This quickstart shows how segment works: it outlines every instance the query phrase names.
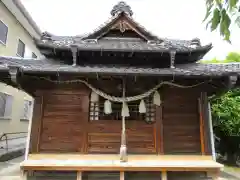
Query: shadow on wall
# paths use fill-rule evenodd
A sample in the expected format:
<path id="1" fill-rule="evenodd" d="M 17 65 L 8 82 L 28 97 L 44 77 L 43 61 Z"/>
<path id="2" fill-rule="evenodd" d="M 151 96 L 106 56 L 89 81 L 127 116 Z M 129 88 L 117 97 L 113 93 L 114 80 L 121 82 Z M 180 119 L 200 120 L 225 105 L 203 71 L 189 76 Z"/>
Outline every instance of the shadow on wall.
<path id="1" fill-rule="evenodd" d="M 29 119 L 31 118 L 33 105 L 33 98 L 28 94 L 20 90 L 7 85 L 3 83 L 0 83 L 0 134 L 6 133 L 17 132 L 27 132 Z"/>

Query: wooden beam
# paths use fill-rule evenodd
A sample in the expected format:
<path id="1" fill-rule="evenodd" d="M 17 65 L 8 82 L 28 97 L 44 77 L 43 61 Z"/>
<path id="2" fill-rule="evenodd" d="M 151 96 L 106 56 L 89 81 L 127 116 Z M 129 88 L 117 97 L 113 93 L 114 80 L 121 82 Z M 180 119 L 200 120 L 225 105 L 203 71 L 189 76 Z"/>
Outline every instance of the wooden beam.
<path id="1" fill-rule="evenodd" d="M 178 155 L 140 155 L 129 155 L 128 160 L 129 164 L 127 163 L 119 163 L 119 154 L 113 155 L 101 155 L 103 154 L 95 155 L 90 155 L 68 154 L 33 154 L 28 156 L 30 158 L 22 163 L 22 168 L 25 170 L 48 170 L 85 171 L 159 171 L 203 171 L 207 172 L 210 171 L 215 171 L 219 170 L 224 166 L 214 161 L 213 161 L 211 156 L 206 156 L 200 155 L 196 156 Z M 67 160 L 73 163 L 67 163 L 66 160 Z M 101 165 L 101 161 L 106 162 Z"/>
<path id="2" fill-rule="evenodd" d="M 204 124 L 203 119 L 203 114 L 201 100 L 201 96 L 198 100 L 199 115 L 200 125 L 200 138 L 201 148 L 201 152 L 204 156 L 205 152 L 205 148 L 204 137 L 204 126 L 203 128 Z"/>

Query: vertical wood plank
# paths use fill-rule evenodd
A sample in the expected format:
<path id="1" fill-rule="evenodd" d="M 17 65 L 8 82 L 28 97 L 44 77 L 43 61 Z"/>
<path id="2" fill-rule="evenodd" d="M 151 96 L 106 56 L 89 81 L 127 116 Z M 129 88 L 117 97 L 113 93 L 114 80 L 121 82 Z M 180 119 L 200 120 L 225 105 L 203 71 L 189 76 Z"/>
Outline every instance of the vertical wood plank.
<path id="1" fill-rule="evenodd" d="M 34 153 L 38 152 L 38 146 L 39 136 L 40 126 L 42 119 L 42 110 L 43 98 L 41 94 L 37 94 L 36 98 L 35 96 L 34 99 L 34 103 L 33 112 L 31 128 L 30 138 L 29 151 L 30 153 Z"/>
<path id="2" fill-rule="evenodd" d="M 158 154 L 162 154 L 164 153 L 163 150 L 163 130 L 162 115 L 162 105 L 160 106 L 156 106 L 156 136 L 157 150 Z"/>
<path id="3" fill-rule="evenodd" d="M 167 172 L 166 171 L 162 171 L 161 174 L 162 179 L 160 180 L 167 180 Z"/>
<path id="4" fill-rule="evenodd" d="M 201 148 L 201 152 L 204 156 L 205 153 L 205 149 L 204 138 L 204 130 L 203 117 L 203 113 L 202 109 L 201 100 L 203 98 L 198 98 L 198 103 L 199 113 L 200 125 L 199 129 L 200 127 L 200 138 Z"/>
<path id="5" fill-rule="evenodd" d="M 125 172 L 124 171 L 120 171 L 120 180 L 124 180 L 125 178 Z"/>
<path id="6" fill-rule="evenodd" d="M 42 131 L 43 125 L 42 127 L 43 122 L 43 118 L 42 117 L 43 117 L 44 105 L 44 97 L 42 94 L 41 99 L 41 117 L 39 121 L 38 126 L 39 126 L 38 129 L 37 144 L 37 152 L 39 152 L 41 137 Z"/>
<path id="7" fill-rule="evenodd" d="M 87 113 L 87 117 L 86 115 L 87 118 L 84 118 L 83 121 L 83 125 L 85 128 L 83 130 L 83 142 L 84 140 L 83 147 L 83 153 L 87 154 L 88 152 L 88 129 L 89 119 L 90 105 L 90 101 L 89 97 L 90 93 L 88 90 L 87 96 L 86 94 L 83 98 L 84 98 L 84 103 L 85 111 L 83 112 Z"/>
<path id="8" fill-rule="evenodd" d="M 28 179 L 27 176 L 27 171 L 22 170 L 21 173 L 21 180 L 27 180 Z"/>
<path id="9" fill-rule="evenodd" d="M 82 180 L 82 173 L 83 172 L 79 171 L 77 173 L 77 180 Z"/>
<path id="10" fill-rule="evenodd" d="M 208 155 L 212 155 L 213 153 L 211 141 L 211 133 L 212 129 L 211 131 L 212 124 L 210 124 L 211 118 L 211 113 L 209 113 L 209 105 L 208 98 L 206 93 L 202 93 L 202 101 L 201 105 L 202 103 L 203 113 L 203 121 L 204 133 L 205 149 L 205 154 Z"/>
<path id="11" fill-rule="evenodd" d="M 74 89 L 70 90 L 60 89 L 56 89 L 51 92 L 45 93 L 43 107 L 44 111 L 43 116 L 41 127 L 39 147 L 39 151 L 44 152 L 54 152 L 58 151 L 65 152 L 76 152 L 87 153 L 87 140 L 88 136 L 87 131 L 88 116 L 89 106 L 89 94 L 82 89 Z"/>

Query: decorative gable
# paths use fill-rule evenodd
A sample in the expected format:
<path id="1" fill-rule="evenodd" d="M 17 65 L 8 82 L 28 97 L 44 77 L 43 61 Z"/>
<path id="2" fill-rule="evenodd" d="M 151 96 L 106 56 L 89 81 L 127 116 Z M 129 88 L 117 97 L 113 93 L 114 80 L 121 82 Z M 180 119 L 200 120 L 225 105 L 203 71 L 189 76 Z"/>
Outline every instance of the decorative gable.
<path id="1" fill-rule="evenodd" d="M 156 40 L 154 41 L 159 41 L 159 39 L 155 36 L 148 32 L 132 18 L 133 13 L 130 6 L 129 6 L 124 2 L 120 2 L 116 5 L 115 5 L 111 11 L 112 18 L 106 23 L 101 27 L 92 33 L 82 39 L 95 39 L 99 40 L 103 38 L 105 39 L 108 38 L 132 38 L 145 41 L 151 41 Z"/>
<path id="2" fill-rule="evenodd" d="M 146 41 L 150 40 L 149 38 L 144 35 L 144 34 L 137 30 L 135 26 L 124 16 L 124 13 L 116 22 L 109 27 L 107 31 L 102 33 L 100 37 L 98 37 L 99 40 L 103 38 L 132 38 L 141 40 Z"/>

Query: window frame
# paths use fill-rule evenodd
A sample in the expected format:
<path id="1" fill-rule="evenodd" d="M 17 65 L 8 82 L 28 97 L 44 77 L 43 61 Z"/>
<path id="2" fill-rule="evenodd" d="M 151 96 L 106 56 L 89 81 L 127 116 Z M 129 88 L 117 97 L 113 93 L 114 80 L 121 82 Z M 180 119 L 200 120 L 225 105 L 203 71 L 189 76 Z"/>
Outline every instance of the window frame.
<path id="1" fill-rule="evenodd" d="M 29 100 L 24 99 L 23 104 L 23 108 L 21 114 L 20 120 L 23 121 L 30 121 L 32 110 L 30 109 L 34 108 L 31 106 L 33 106 L 33 102 Z M 27 107 L 28 105 L 27 112 L 26 112 L 25 111 L 25 106 L 26 104 L 24 103 L 28 103 Z M 25 113 L 26 113 L 27 114 L 26 116 Z"/>
<path id="2" fill-rule="evenodd" d="M 24 58 L 26 45 L 21 39 L 18 39 L 17 51 L 16 55 L 19 57 L 20 57 Z M 23 55 L 20 55 L 18 51 L 19 51 L 19 47 L 20 41 L 24 46 L 23 51 Z"/>
<path id="3" fill-rule="evenodd" d="M 3 92 L 0 92 L 3 96 L 4 95 L 5 100 L 4 98 L 5 103 L 4 101 L 4 106 L 2 107 L 0 105 L 0 109 L 1 108 L 4 108 L 4 112 L 3 115 L 0 115 L 0 119 L 10 120 L 12 116 L 13 102 L 14 98 L 13 96 Z"/>
<path id="4" fill-rule="evenodd" d="M 2 24 L 6 26 L 7 30 L 5 40 L 5 42 L 3 42 L 0 38 L 0 44 L 4 45 L 5 46 L 6 46 L 8 37 L 9 29 L 6 23 L 4 23 L 1 19 L 0 22 L 2 22 Z"/>

